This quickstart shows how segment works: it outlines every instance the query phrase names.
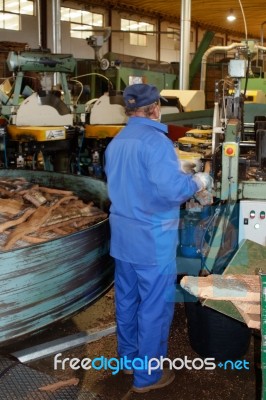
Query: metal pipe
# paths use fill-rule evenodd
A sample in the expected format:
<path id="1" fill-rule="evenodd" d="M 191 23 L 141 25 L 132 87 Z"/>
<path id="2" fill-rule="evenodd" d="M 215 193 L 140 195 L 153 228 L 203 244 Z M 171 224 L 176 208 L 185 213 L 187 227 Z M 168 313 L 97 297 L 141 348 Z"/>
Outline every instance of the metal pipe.
<path id="1" fill-rule="evenodd" d="M 37 10 L 38 26 L 38 45 L 40 49 L 42 46 L 42 37 L 41 20 L 41 13 L 40 0 L 37 0 L 36 5 L 37 3 Z"/>
<path id="2" fill-rule="evenodd" d="M 27 363 L 35 360 L 39 360 L 63 351 L 69 350 L 84 344 L 90 343 L 112 334 L 116 333 L 116 324 L 101 330 L 91 331 L 85 331 L 79 332 L 75 334 L 67 336 L 44 343 L 40 344 L 14 352 L 12 356 L 16 358 L 23 363 Z"/>
<path id="3" fill-rule="evenodd" d="M 250 142 L 252 141 L 246 141 L 244 142 L 240 142 L 239 145 L 241 147 L 256 147 L 256 142 L 254 141 Z"/>
<path id="4" fill-rule="evenodd" d="M 206 71 L 207 59 L 211 53 L 222 50 L 223 51 L 228 51 L 233 49 L 237 47 L 243 47 L 243 44 L 239 43 L 232 43 L 231 45 L 227 46 L 215 46 L 208 49 L 204 54 L 202 58 L 201 67 L 200 89 L 201 90 L 205 91 L 206 77 Z"/>
<path id="5" fill-rule="evenodd" d="M 190 40 L 191 18 L 191 0 L 182 0 L 181 9 L 181 17 L 180 48 L 180 61 L 179 84 L 179 90 L 185 90 L 189 89 L 189 76 L 190 54 Z"/>
<path id="6" fill-rule="evenodd" d="M 266 46 L 256 45 L 255 44 L 255 48 L 259 49 L 260 50 L 266 51 Z"/>
<path id="7" fill-rule="evenodd" d="M 61 53 L 61 29 L 60 0 L 52 0 L 52 12 L 53 32 L 53 52 L 56 53 Z"/>
<path id="8" fill-rule="evenodd" d="M 53 31 L 53 52 L 56 53 L 61 53 L 61 29 L 60 0 L 52 0 L 52 11 Z M 54 84 L 55 86 L 59 84 L 60 84 L 60 77 L 58 73 L 54 73 Z"/>
<path id="9" fill-rule="evenodd" d="M 159 62 L 161 61 L 161 36 L 159 35 L 158 34 L 156 40 L 157 44 L 156 46 L 157 52 L 156 56 L 157 62 Z M 157 26 L 159 31 L 162 29 L 160 29 L 161 27 L 161 21 L 160 16 L 157 20 Z"/>

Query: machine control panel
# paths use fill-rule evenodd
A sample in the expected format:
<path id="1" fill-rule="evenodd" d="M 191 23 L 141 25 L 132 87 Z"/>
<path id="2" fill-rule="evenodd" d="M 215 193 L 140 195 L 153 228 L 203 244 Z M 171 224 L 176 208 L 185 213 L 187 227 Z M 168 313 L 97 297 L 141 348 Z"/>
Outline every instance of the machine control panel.
<path id="1" fill-rule="evenodd" d="M 254 200 L 240 200 L 239 219 L 239 243 L 244 239 L 248 239 L 253 241 L 259 244 L 266 246 L 266 201 Z"/>

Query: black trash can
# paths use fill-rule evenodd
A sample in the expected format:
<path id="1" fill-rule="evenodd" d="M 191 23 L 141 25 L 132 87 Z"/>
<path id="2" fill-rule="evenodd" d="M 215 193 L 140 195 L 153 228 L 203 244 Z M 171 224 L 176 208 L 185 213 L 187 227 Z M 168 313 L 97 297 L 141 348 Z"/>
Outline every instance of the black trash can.
<path id="1" fill-rule="evenodd" d="M 234 360 L 238 359 L 245 355 L 250 345 L 251 334 L 251 330 L 243 323 L 225 315 L 206 306 L 202 306 L 201 303 L 194 297 L 194 301 L 190 301 L 185 303 L 189 339 L 192 349 L 203 358 L 211 357 L 219 361 Z"/>

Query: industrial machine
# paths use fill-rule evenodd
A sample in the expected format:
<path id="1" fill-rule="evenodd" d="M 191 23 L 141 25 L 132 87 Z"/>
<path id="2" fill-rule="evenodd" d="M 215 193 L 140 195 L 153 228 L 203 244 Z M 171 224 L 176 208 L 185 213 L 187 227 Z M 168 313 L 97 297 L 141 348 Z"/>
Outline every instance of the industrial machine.
<path id="1" fill-rule="evenodd" d="M 10 52 L 7 61 L 7 66 L 14 76 L 1 84 L 0 97 L 0 107 L 3 118 L 2 123 L 2 152 L 1 163 L 6 167 L 18 168 L 41 169 L 54 171 L 69 172 L 72 154 L 77 147 L 77 134 L 75 125 L 76 111 L 73 106 L 68 85 L 68 77 L 75 70 L 75 61 L 71 55 L 65 54 L 53 54 L 48 51 L 26 51 L 21 53 Z M 54 81 L 59 82 L 55 85 Z"/>
<path id="2" fill-rule="evenodd" d="M 85 86 L 79 76 L 73 78 L 73 73 L 76 69 L 77 63 L 70 54 L 53 54 L 48 50 L 26 50 L 22 52 L 10 52 L 7 61 L 8 68 L 13 76 L 0 85 L 0 107 L 3 118 L 0 139 L 0 166 L 16 168 L 41 169 L 59 172 L 69 172 L 88 175 L 103 178 L 103 154 L 107 144 L 120 130 L 125 123 L 127 119 L 124 113 L 120 86 L 126 86 L 134 76 L 145 80 L 149 77 L 150 83 L 157 83 L 159 78 L 161 87 L 173 86 L 176 75 L 171 68 L 171 73 L 167 74 L 163 71 L 148 71 L 136 65 L 134 69 L 118 65 L 110 59 L 111 55 L 101 58 L 99 52 L 103 44 L 110 37 L 110 29 L 102 36 L 93 36 L 87 39 L 87 43 L 95 50 L 95 61 L 91 60 L 91 70 L 81 78 L 89 76 L 88 85 L 92 99 L 82 105 L 79 101 L 81 93 Z M 183 108 L 178 96 L 174 95 L 170 102 L 171 112 L 178 112 Z M 81 91 L 75 98 L 72 92 L 74 84 Z M 99 80 L 104 83 L 98 87 Z"/>
<path id="3" fill-rule="evenodd" d="M 102 178 L 103 155 L 106 146 L 125 124 L 127 119 L 124 113 L 121 91 L 117 90 L 108 74 L 116 73 L 120 78 L 125 75 L 128 84 L 130 79 L 136 77 L 146 80 L 148 76 L 144 69 L 132 69 L 124 74 L 123 67 L 112 59 L 111 54 L 101 59 L 98 53 L 102 44 L 109 36 L 109 30 L 102 40 L 88 39 L 88 44 L 95 48 L 98 64 L 107 81 L 107 91 L 99 97 L 84 104 L 77 104 L 71 97 L 69 88 L 76 63 L 72 56 L 67 54 L 52 54 L 48 51 L 28 51 L 17 53 L 11 52 L 8 57 L 7 64 L 13 75 L 14 83 L 4 82 L 0 88 L 1 114 L 5 117 L 2 121 L 0 135 L 0 164 L 7 167 L 42 169 L 58 171 L 67 171 L 80 174 L 93 175 Z M 229 63 L 228 79 L 218 82 L 215 88 L 216 98 L 213 117 L 211 112 L 212 124 L 201 124 L 201 116 L 204 111 L 204 90 L 194 91 L 181 91 L 174 89 L 165 89 L 161 92 L 168 100 L 168 105 L 162 105 L 162 121 L 170 125 L 175 116 L 180 116 L 194 127 L 176 141 L 180 157 L 187 166 L 190 155 L 200 155 L 203 169 L 206 163 L 211 166 L 211 173 L 214 179 L 214 196 L 222 201 L 227 201 L 232 195 L 234 200 L 251 199 L 255 184 L 259 199 L 264 197 L 265 159 L 265 135 L 258 120 L 256 132 L 254 123 L 244 124 L 246 99 L 242 87 L 248 63 L 247 58 L 237 57 Z M 238 43 L 238 54 L 254 53 L 254 44 L 250 42 Z M 233 171 L 232 178 L 227 179 L 227 170 Z M 198 116 L 194 121 L 191 114 Z M 141 71 L 140 76 L 134 73 Z"/>
<path id="4" fill-rule="evenodd" d="M 193 202 L 188 202 L 182 214 L 180 229 L 180 245 L 179 252 L 181 268 L 181 273 L 197 274 L 202 273 L 222 273 L 243 239 L 250 239 L 266 246 L 265 214 L 266 210 L 266 121 L 265 115 L 256 115 L 253 123 L 245 124 L 244 117 L 245 90 L 241 86 L 248 69 L 248 60 L 246 56 L 249 52 L 250 42 L 243 44 L 239 50 L 244 56 L 229 60 L 228 77 L 224 80 L 217 82 L 215 89 L 216 99 L 214 107 L 213 123 L 212 127 L 200 126 L 195 129 L 188 130 L 184 136 L 178 140 L 178 147 L 184 151 L 200 153 L 203 164 L 211 174 L 214 180 L 213 194 L 214 198 L 214 204 L 206 210 Z M 188 259 L 192 260 L 193 268 L 189 271 L 190 267 Z"/>
<path id="5" fill-rule="evenodd" d="M 89 60 L 90 70 L 84 75 L 73 77 L 73 72 L 77 70 L 77 62 L 70 54 L 53 54 L 48 50 L 29 50 L 17 53 L 10 52 L 6 63 L 13 76 L 0 85 L 0 103 L 1 113 L 4 117 L 0 139 L 0 166 L 19 168 L 40 169 L 89 175 L 103 178 L 103 154 L 107 144 L 120 130 L 127 120 L 123 108 L 121 90 L 130 83 L 149 82 L 168 92 L 163 95 L 168 98 L 168 105 L 162 107 L 162 118 L 170 114 L 174 115 L 186 111 L 201 111 L 205 105 L 204 91 L 189 90 L 185 91 L 176 90 L 177 72 L 174 64 L 158 63 L 138 58 L 121 60 L 118 54 L 108 53 L 101 58 L 100 51 L 103 43 L 107 41 L 111 33 L 110 28 L 106 28 L 104 34 L 89 37 L 86 42 L 95 50 L 95 60 Z M 92 100 L 80 105 L 81 91 L 74 100 L 72 89 L 75 83 L 79 84 L 80 92 L 86 85 L 89 89 Z M 85 76 L 86 84 L 81 83 Z"/>
<path id="6" fill-rule="evenodd" d="M 261 108 L 257 107 L 257 114 L 253 121 L 245 124 L 245 111 L 246 89 L 241 87 L 242 80 L 246 77 L 249 66 L 250 42 L 244 42 L 238 50 L 244 56 L 230 60 L 227 79 L 217 82 L 215 89 L 216 98 L 213 117 L 211 147 L 199 146 L 198 142 L 191 145 L 191 149 L 201 152 L 203 165 L 208 165 L 214 180 L 213 190 L 214 200 L 213 205 L 204 210 L 189 201 L 181 217 L 179 259 L 180 273 L 190 275 L 223 274 L 245 274 L 249 275 L 261 273 L 262 294 L 265 287 L 265 264 L 266 228 L 265 224 L 266 202 L 266 170 L 265 155 L 266 143 L 265 106 Z M 192 348 L 203 357 L 212 356 L 220 360 L 239 358 L 247 351 L 250 342 L 251 330 L 247 327 L 241 314 L 231 301 L 207 300 L 202 304 L 194 298 L 185 303 L 189 337 Z M 262 335 L 265 322 L 265 307 L 264 296 L 262 296 L 261 309 L 261 317 Z M 266 368 L 264 363 L 262 368 L 264 385 Z M 264 355 L 265 347 L 262 342 L 262 358 Z M 200 140 L 191 136 L 187 139 Z M 228 356 L 225 349 L 230 349 Z M 263 390 L 265 399 L 265 387 Z"/>
<path id="7" fill-rule="evenodd" d="M 128 120 L 124 110 L 124 105 L 122 91 L 109 90 L 109 92 L 107 92 L 91 103 L 89 101 L 89 109 L 86 107 L 87 115 L 87 121 L 83 135 L 81 149 L 79 157 L 79 166 L 82 172 L 89 175 L 93 174 L 99 177 L 103 177 L 102 167 L 104 162 L 103 155 L 106 147 L 112 138 L 119 133 Z M 175 92 L 177 91 L 168 91 L 164 97 L 167 101 L 161 100 L 161 110 L 162 116 L 169 114 L 176 114 L 181 112 L 181 104 L 179 98 L 180 95 Z M 182 155 L 179 151 L 179 157 L 186 162 L 188 154 L 183 152 Z M 196 97 L 196 91 L 191 91 L 195 93 L 191 95 L 190 98 Z M 98 164 L 94 162 L 95 155 L 99 160 Z M 201 93 L 199 98 L 202 99 Z"/>

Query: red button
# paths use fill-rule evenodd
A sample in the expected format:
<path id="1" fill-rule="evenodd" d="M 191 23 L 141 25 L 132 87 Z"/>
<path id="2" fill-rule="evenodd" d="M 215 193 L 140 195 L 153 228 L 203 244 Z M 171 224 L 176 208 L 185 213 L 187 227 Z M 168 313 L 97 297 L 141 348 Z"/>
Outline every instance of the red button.
<path id="1" fill-rule="evenodd" d="M 229 146 L 226 150 L 226 154 L 231 155 L 234 153 L 234 149 L 230 147 Z"/>

